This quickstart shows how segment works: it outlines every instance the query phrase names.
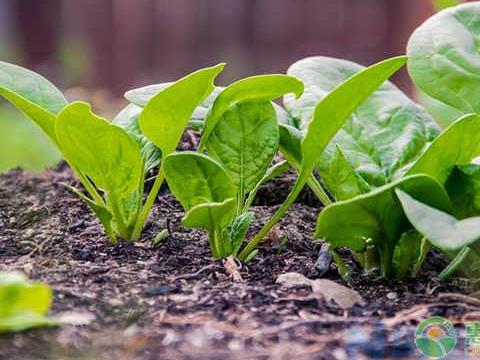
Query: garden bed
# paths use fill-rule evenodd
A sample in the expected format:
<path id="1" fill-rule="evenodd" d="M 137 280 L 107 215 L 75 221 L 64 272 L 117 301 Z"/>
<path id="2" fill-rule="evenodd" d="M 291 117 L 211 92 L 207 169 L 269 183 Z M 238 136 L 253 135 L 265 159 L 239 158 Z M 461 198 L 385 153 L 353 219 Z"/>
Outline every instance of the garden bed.
<path id="1" fill-rule="evenodd" d="M 238 268 L 212 259 L 204 232 L 183 228 L 180 223 L 184 211 L 168 191 L 161 192 L 140 243 L 123 243 L 114 247 L 110 245 L 100 224 L 85 204 L 61 184 L 77 184 L 70 171 L 65 165 L 36 175 L 16 169 L 0 176 L 0 270 L 21 270 L 31 278 L 47 282 L 55 292 L 53 313 L 62 315 L 67 324 L 57 328 L 44 328 L 0 337 L 0 359 L 170 359 L 290 359 L 347 358 L 350 348 L 359 339 L 365 354 L 375 355 L 382 351 L 385 357 L 403 356 L 409 358 L 419 356 L 413 341 L 413 330 L 419 320 L 437 314 L 456 322 L 480 318 L 480 301 L 462 294 L 465 290 L 459 282 L 441 286 L 430 280 L 446 264 L 437 252 L 428 257 L 419 279 L 404 281 L 390 281 L 363 276 L 359 268 L 355 268 L 354 282 L 349 285 L 363 297 L 364 303 L 345 310 L 304 285 L 288 289 L 275 283 L 278 275 L 294 271 L 312 279 L 320 277 L 315 265 L 321 244 L 313 245 L 310 238 L 319 209 L 308 193 L 304 194 L 268 239 L 269 243 L 251 263 Z M 263 188 L 253 209 L 256 215 L 251 231 L 255 231 L 275 210 L 291 181 L 285 176 Z M 170 232 L 168 239 L 156 248 L 150 240 L 168 225 Z M 333 265 L 324 277 L 343 284 Z M 361 339 L 361 329 L 375 340 Z M 281 244 L 286 235 L 288 242 Z"/>

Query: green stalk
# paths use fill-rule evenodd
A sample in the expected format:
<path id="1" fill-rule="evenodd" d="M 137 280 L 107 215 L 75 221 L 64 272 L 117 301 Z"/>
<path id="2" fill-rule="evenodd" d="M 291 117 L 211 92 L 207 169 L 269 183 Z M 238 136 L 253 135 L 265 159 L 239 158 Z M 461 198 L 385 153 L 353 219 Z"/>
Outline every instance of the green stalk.
<path id="1" fill-rule="evenodd" d="M 119 233 L 121 237 L 125 240 L 129 239 L 127 228 L 125 224 L 123 215 L 118 203 L 117 198 L 114 198 L 110 197 L 108 202 L 112 210 L 115 221 L 118 227 Z"/>
<path id="2" fill-rule="evenodd" d="M 164 175 L 163 168 L 161 168 L 155 180 L 151 190 L 146 200 L 142 210 L 139 216 L 135 225 L 132 233 L 131 240 L 136 241 L 140 238 L 141 232 L 146 221 L 150 213 L 157 196 L 165 177 Z"/>
<path id="3" fill-rule="evenodd" d="M 422 237 L 421 242 L 420 250 L 420 254 L 413 267 L 412 272 L 413 277 L 416 277 L 428 253 L 431 248 L 431 245 L 429 241 L 424 237 Z"/>
<path id="4" fill-rule="evenodd" d="M 461 266 L 472 250 L 467 246 L 467 247 L 462 248 L 460 251 L 455 257 L 448 265 L 445 269 L 443 269 L 439 275 L 437 277 L 439 281 L 443 281 L 445 280 L 452 274 Z"/>
<path id="5" fill-rule="evenodd" d="M 367 248 L 363 255 L 364 257 L 364 269 L 367 274 L 371 274 L 377 270 L 378 270 L 378 262 L 377 251 L 375 247 L 373 246 L 367 246 Z"/>
<path id="6" fill-rule="evenodd" d="M 393 251 L 388 247 L 383 247 L 380 251 L 381 274 L 383 277 L 388 279 L 392 277 L 392 269 Z"/>
<path id="7" fill-rule="evenodd" d="M 323 206 L 327 206 L 332 204 L 333 202 L 332 201 L 319 182 L 312 173 L 307 182 L 307 183 L 310 188 L 321 202 Z"/>
<path id="8" fill-rule="evenodd" d="M 337 267 L 337 270 L 339 274 L 345 282 L 350 282 L 351 278 L 351 268 L 346 264 L 338 253 L 334 250 L 330 250 L 330 252 L 335 263 Z"/>
<path id="9" fill-rule="evenodd" d="M 248 256 L 258 245 L 263 239 L 270 231 L 273 227 L 284 215 L 293 204 L 303 188 L 309 177 L 301 174 L 300 174 L 295 183 L 293 187 L 285 200 L 280 207 L 270 219 L 263 227 L 255 236 L 245 247 L 239 255 L 239 260 L 245 260 Z"/>

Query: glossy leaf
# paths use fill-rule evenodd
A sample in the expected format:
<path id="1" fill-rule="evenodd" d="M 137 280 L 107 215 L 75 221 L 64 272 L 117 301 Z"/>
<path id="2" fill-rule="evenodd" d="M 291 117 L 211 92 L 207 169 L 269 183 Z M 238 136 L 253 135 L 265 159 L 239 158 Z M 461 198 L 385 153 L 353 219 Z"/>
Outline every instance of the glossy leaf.
<path id="1" fill-rule="evenodd" d="M 139 124 L 144 135 L 161 150 L 163 156 L 167 155 L 175 150 L 188 123 L 196 107 L 203 100 L 211 93 L 214 88 L 213 82 L 216 77 L 224 68 L 224 64 L 220 64 L 216 66 L 199 70 L 179 80 L 158 93 L 149 100 L 140 115 Z"/>
<path id="2" fill-rule="evenodd" d="M 229 225 L 233 219 L 235 207 L 236 206 L 235 199 L 229 198 L 222 202 L 208 202 L 199 204 L 193 207 L 187 212 L 182 220 L 182 224 L 191 228 L 202 228 L 208 230 L 221 229 Z"/>
<path id="3" fill-rule="evenodd" d="M 33 327 L 39 326 L 56 325 L 56 322 L 46 317 L 46 315 L 50 308 L 53 298 L 52 292 L 46 284 L 38 282 L 29 283 L 24 274 L 13 272 L 0 272 L 0 332 L 15 331 L 21 331 Z"/>
<path id="4" fill-rule="evenodd" d="M 360 105 L 371 96 L 374 91 L 392 75 L 402 67 L 406 61 L 406 57 L 402 56 L 382 61 L 363 70 L 355 74 L 339 85 L 322 99 L 315 108 L 312 117 L 306 128 L 306 132 L 301 144 L 302 156 L 302 172 L 310 174 L 320 159 L 320 157 L 327 146 L 335 135 L 343 126 L 345 122 Z"/>
<path id="5" fill-rule="evenodd" d="M 200 204 L 209 203 L 220 203 L 227 199 L 236 197 L 236 191 L 233 183 L 223 168 L 217 162 L 205 155 L 196 152 L 186 151 L 171 154 L 165 158 L 163 166 L 167 182 L 171 191 L 187 211 Z"/>
<path id="6" fill-rule="evenodd" d="M 290 167 L 288 161 L 283 161 L 274 165 L 268 169 L 249 194 L 247 199 L 245 203 L 244 210 L 249 209 L 255 198 L 258 191 L 262 185 L 284 174 Z"/>
<path id="7" fill-rule="evenodd" d="M 277 75 L 260 75 L 247 78 L 237 81 L 226 88 L 218 95 L 209 111 L 205 120 L 205 124 L 201 140 L 199 146 L 200 150 L 204 149 L 208 139 L 225 112 L 232 106 L 240 102 L 250 101 L 254 100 L 258 102 L 262 102 L 271 101 L 287 93 L 294 93 L 297 97 L 301 95 L 303 91 L 303 83 L 297 79 L 286 75 Z"/>
<path id="8" fill-rule="evenodd" d="M 480 165 L 472 164 L 471 165 L 461 166 L 455 166 L 448 179 L 445 184 L 445 187 L 451 199 L 454 211 L 453 213 L 456 217 L 463 218 L 475 216 L 480 214 Z"/>
<path id="9" fill-rule="evenodd" d="M 42 76 L 30 70 L 15 65 L 0 61 L 0 96 L 4 97 L 35 122 L 50 138 L 56 144 L 55 131 L 55 116 L 68 102 L 60 91 L 52 84 Z"/>
<path id="10" fill-rule="evenodd" d="M 366 194 L 360 195 L 348 200 L 337 202 L 324 209 L 318 218 L 315 238 L 323 237 L 330 243 L 333 248 L 344 246 L 358 252 L 364 251 L 366 247 L 366 240 L 370 238 L 374 245 L 389 252 L 393 255 L 394 248 L 403 233 L 411 228 L 404 214 L 401 206 L 395 197 L 394 190 L 398 188 L 435 207 L 446 210 L 450 209 L 450 202 L 447 194 L 440 184 L 433 179 L 425 175 L 413 175 L 376 189 Z"/>
<path id="11" fill-rule="evenodd" d="M 155 84 L 132 90 L 125 93 L 125 98 L 133 104 L 143 108 L 154 95 L 155 95 L 174 83 L 170 82 L 169 83 Z M 193 127 L 202 127 L 208 112 L 209 107 L 211 106 L 218 95 L 225 88 L 216 86 L 210 94 L 205 99 L 201 101 L 195 109 L 190 119 L 189 124 Z"/>
<path id="12" fill-rule="evenodd" d="M 56 125 L 56 133 L 58 141 L 65 157 L 93 181 L 98 188 L 110 194 L 117 195 L 131 194 L 139 188 L 142 177 L 143 165 L 140 151 L 137 144 L 125 131 L 93 113 L 88 103 L 76 102 L 64 108 L 58 117 Z"/>
<path id="13" fill-rule="evenodd" d="M 161 160 L 161 151 L 151 142 L 143 134 L 140 129 L 139 122 L 139 116 L 143 109 L 133 104 L 129 104 L 121 111 L 117 115 L 113 120 L 113 123 L 126 131 L 130 136 L 136 140 L 140 148 L 145 161 L 144 168 L 146 173 L 160 164 Z"/>
<path id="14" fill-rule="evenodd" d="M 442 184 L 445 184 L 452 171 L 456 165 L 469 165 L 476 157 L 480 156 L 480 116 L 476 115 L 467 115 L 450 125 L 446 130 L 444 130 L 441 134 L 431 145 L 423 155 L 419 158 L 408 172 L 408 174 L 427 174 L 435 179 Z"/>
<path id="15" fill-rule="evenodd" d="M 478 84 L 480 77 L 480 56 L 478 51 L 479 47 L 480 22 L 476 20 L 480 15 L 480 3 L 474 2 L 445 9 L 427 20 L 411 35 L 407 48 L 408 62 L 408 70 L 416 85 L 427 94 L 465 113 L 480 112 L 480 88 Z"/>
<path id="16" fill-rule="evenodd" d="M 400 200 L 406 215 L 413 226 L 438 248 L 447 251 L 457 251 L 480 240 L 480 217 L 475 217 L 459 220 L 447 213 L 436 208 L 425 204 L 421 201 L 419 197 L 412 194 L 408 194 L 400 190 L 396 190 L 397 195 Z"/>
<path id="17" fill-rule="evenodd" d="M 242 102 L 232 106 L 222 115 L 205 145 L 209 155 L 220 163 L 233 181 L 242 198 L 253 189 L 269 167 L 277 150 L 279 136 L 275 110 L 269 102 Z"/>
<path id="18" fill-rule="evenodd" d="M 249 211 L 248 211 L 241 214 L 232 222 L 230 231 L 229 236 L 231 241 L 233 253 L 236 254 L 241 245 L 244 240 L 251 223 L 254 217 L 254 213 Z"/>
<path id="19" fill-rule="evenodd" d="M 343 126 L 345 122 L 351 115 L 375 90 L 379 86 L 404 65 L 406 57 L 396 57 L 377 63 L 354 75 L 333 90 L 317 104 L 311 120 L 308 124 L 305 135 L 300 145 L 302 160 L 299 170 L 299 174 L 295 183 L 284 202 L 277 211 L 241 252 L 239 256 L 243 260 L 247 259 L 261 241 L 270 231 L 292 205 L 311 176 L 315 167 L 319 160 L 321 155 L 334 136 Z"/>
<path id="20" fill-rule="evenodd" d="M 330 171 L 339 164 L 352 168 L 357 175 L 361 177 L 360 181 L 364 182 L 371 186 L 380 186 L 399 178 L 403 175 L 439 132 L 438 127 L 428 113 L 412 101 L 394 85 L 387 80 L 361 104 L 337 134 L 323 153 L 319 162 L 319 170 L 326 185 L 337 199 L 344 199 L 351 189 L 344 189 L 340 183 L 344 174 Z M 284 100 L 286 108 L 293 117 L 298 119 L 300 129 L 305 129 L 317 103 L 344 81 L 365 68 L 350 61 L 325 57 L 312 57 L 298 61 L 289 68 L 288 73 L 301 79 L 305 84 L 305 91 L 301 99 L 295 100 L 287 95 Z M 342 152 L 338 151 L 337 146 L 341 148 Z"/>

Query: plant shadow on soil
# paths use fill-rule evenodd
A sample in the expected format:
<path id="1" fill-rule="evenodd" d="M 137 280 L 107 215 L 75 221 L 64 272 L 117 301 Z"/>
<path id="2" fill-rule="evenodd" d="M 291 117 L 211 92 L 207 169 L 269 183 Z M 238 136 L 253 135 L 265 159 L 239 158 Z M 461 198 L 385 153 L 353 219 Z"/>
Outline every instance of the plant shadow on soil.
<path id="1" fill-rule="evenodd" d="M 43 359 L 142 359 L 326 359 L 349 358 L 358 337 L 345 335 L 363 331 L 372 338 L 361 344 L 361 351 L 368 356 L 417 358 L 412 331 L 418 321 L 431 315 L 441 315 L 458 322 L 480 314 L 480 301 L 464 295 L 458 285 L 439 285 L 430 280 L 446 263 L 436 252 L 430 256 L 419 279 L 397 282 L 366 277 L 355 267 L 354 281 L 350 286 L 361 294 L 367 302 L 346 311 L 333 302 L 314 295 L 307 287 L 287 289 L 275 284 L 278 274 L 295 271 L 313 279 L 319 276 L 314 266 L 320 245 L 313 245 L 310 239 L 319 209 L 311 194 L 306 190 L 252 262 L 239 268 L 244 282 L 234 282 L 222 262 L 211 260 L 205 233 L 183 228 L 180 222 L 183 212 L 180 206 L 163 188 L 139 244 L 124 243 L 112 248 L 99 224 L 85 204 L 65 188 L 61 183 L 78 184 L 64 163 L 55 168 L 36 175 L 16 169 L 0 176 L 0 270 L 21 270 L 31 278 L 48 282 L 55 292 L 53 314 L 69 314 L 86 325 L 76 326 L 67 324 L 59 328 L 47 328 L 0 336 L 0 359 L 18 360 Z M 258 230 L 282 200 L 292 182 L 292 173 L 263 186 L 256 205 L 253 230 Z M 151 239 L 166 227 L 170 230 L 170 237 L 158 247 L 152 246 Z M 342 283 L 333 265 L 324 277 Z M 284 236 L 289 240 L 284 246 L 277 245 Z"/>

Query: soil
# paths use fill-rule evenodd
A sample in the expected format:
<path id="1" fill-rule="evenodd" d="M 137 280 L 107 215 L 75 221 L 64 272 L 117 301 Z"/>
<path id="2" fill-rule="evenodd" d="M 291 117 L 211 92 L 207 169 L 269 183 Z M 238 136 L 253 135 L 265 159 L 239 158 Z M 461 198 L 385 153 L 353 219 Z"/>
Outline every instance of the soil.
<path id="1" fill-rule="evenodd" d="M 233 266 L 210 258 L 205 232 L 183 228 L 180 223 L 183 212 L 178 203 L 163 189 L 139 243 L 124 243 L 111 247 L 100 225 L 84 203 L 64 187 L 63 183 L 78 184 L 65 164 L 39 174 L 30 174 L 17 169 L 0 176 L 0 270 L 21 270 L 31 278 L 47 282 L 53 288 L 55 296 L 52 313 L 70 320 L 59 328 L 44 328 L 0 336 L 0 359 L 11 360 L 110 359 L 127 360 L 186 359 L 310 359 L 385 358 L 420 358 L 413 341 L 413 331 L 419 320 L 435 314 L 446 317 L 458 325 L 467 320 L 480 320 L 480 301 L 465 295 L 467 289 L 458 281 L 440 285 L 430 279 L 446 264 L 438 253 L 431 253 L 419 279 L 406 281 L 388 281 L 365 276 L 355 265 L 354 282 L 346 285 L 359 293 L 366 301 L 346 310 L 303 285 L 288 289 L 275 283 L 276 278 L 283 273 L 296 272 L 315 280 L 322 274 L 314 267 L 322 244 L 312 244 L 311 237 L 319 208 L 310 193 L 305 192 L 264 245 L 257 257 L 250 264 Z M 256 215 L 252 230 L 258 229 L 275 210 L 291 185 L 291 176 L 287 175 L 263 188 L 253 209 Z M 168 239 L 159 246 L 153 246 L 151 240 L 166 226 L 170 232 Z M 333 264 L 323 277 L 344 285 Z"/>

